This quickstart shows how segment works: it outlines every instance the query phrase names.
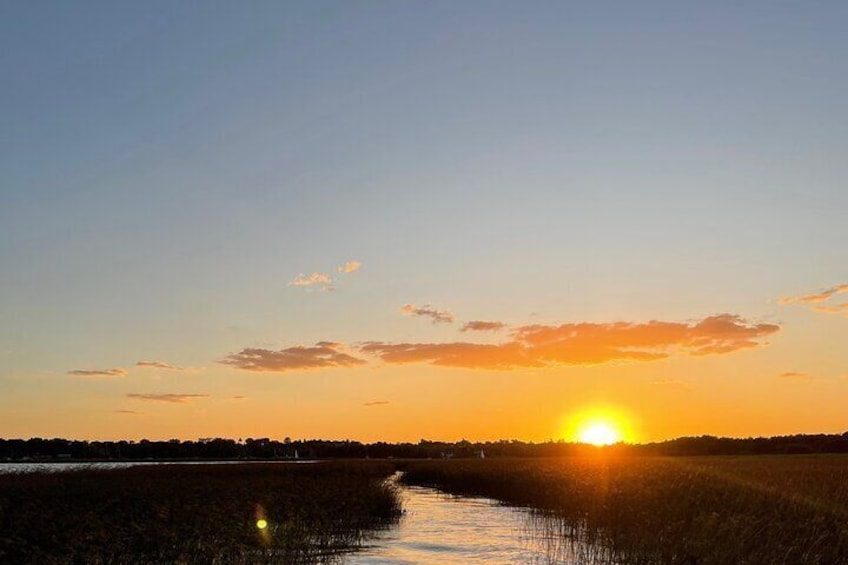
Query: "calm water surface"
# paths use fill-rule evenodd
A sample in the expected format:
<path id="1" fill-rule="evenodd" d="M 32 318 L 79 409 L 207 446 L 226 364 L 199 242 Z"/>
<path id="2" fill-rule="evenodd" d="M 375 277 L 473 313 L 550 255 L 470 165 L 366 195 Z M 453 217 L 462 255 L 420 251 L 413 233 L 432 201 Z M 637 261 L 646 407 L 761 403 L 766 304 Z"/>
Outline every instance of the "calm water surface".
<path id="1" fill-rule="evenodd" d="M 227 461 L 143 461 L 133 462 L 129 461 L 111 462 L 94 462 L 90 463 L 70 462 L 65 463 L 53 462 L 0 463 L 0 474 L 9 473 L 56 472 L 91 469 L 120 469 L 144 465 L 213 465 L 236 464 L 295 464 L 314 463 L 314 461 L 305 460 L 289 461 L 244 461 L 240 460 L 236 461 L 229 460 Z"/>
<path id="2" fill-rule="evenodd" d="M 344 565 L 420 565 L 473 563 L 493 565 L 535 564 L 556 565 L 571 565 L 592 562 L 593 547 L 569 541 L 568 533 L 555 520 L 544 518 L 528 509 L 504 506 L 495 500 L 477 497 L 454 497 L 431 488 L 398 486 L 406 513 L 398 525 L 381 533 L 366 548 L 341 558 Z M 116 469 L 143 465 L 195 464 L 240 464 L 249 462 L 237 461 L 149 462 L 62 463 L 0 463 L 0 473 L 55 472 L 89 468 L 98 469 Z M 273 461 L 266 464 L 299 464 L 311 461 Z M 398 475 L 389 480 L 396 482 Z"/>
<path id="3" fill-rule="evenodd" d="M 399 525 L 380 535 L 371 546 L 345 557 L 344 565 L 414 565 L 476 563 L 511 565 L 520 564 L 547 564 L 570 565 L 578 563 L 576 550 L 554 532 L 545 529 L 544 524 L 530 510 L 503 506 L 492 499 L 448 496 L 432 488 L 414 487 L 401 487 L 405 513 Z"/>

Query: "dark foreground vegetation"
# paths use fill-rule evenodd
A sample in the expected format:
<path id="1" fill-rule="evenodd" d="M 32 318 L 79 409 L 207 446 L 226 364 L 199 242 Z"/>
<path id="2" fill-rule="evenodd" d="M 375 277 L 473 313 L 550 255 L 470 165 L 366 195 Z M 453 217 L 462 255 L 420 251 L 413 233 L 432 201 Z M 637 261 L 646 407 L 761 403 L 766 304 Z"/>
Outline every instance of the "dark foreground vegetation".
<path id="1" fill-rule="evenodd" d="M 266 438 L 228 439 L 224 438 L 206 438 L 195 440 L 86 441 L 61 439 L 31 438 L 27 439 L 0 439 L 0 461 L 45 460 L 179 460 L 278 459 L 309 458 L 316 459 L 339 458 L 414 458 L 475 457 L 482 451 L 489 457 L 556 457 L 582 455 L 594 451 L 591 446 L 561 441 L 550 441 L 538 443 L 507 440 L 484 442 L 448 442 L 421 440 L 416 443 L 363 443 L 356 441 L 270 439 Z M 647 444 L 610 446 L 605 449 L 618 455 L 745 455 L 823 453 L 848 453 L 848 432 L 841 434 L 815 434 L 752 438 L 722 438 L 711 436 L 687 437 Z"/>
<path id="2" fill-rule="evenodd" d="M 394 487 L 383 482 L 394 470 L 390 465 L 366 462 L 346 462 L 299 465 L 259 464 L 227 465 L 178 465 L 137 467 L 119 470 L 86 470 L 62 473 L 0 474 L 0 563 L 33 564 L 83 563 L 87 564 L 132 563 L 304 563 L 327 562 L 367 539 L 370 533 L 397 520 L 402 510 Z M 258 519 L 268 522 L 264 530 L 257 526 Z"/>
<path id="3" fill-rule="evenodd" d="M 576 550 L 580 563 L 636 564 L 641 565 L 848 564 L 848 456 L 702 457 L 698 458 L 634 457 L 622 458 L 592 457 L 534 460 L 518 459 L 410 462 L 402 481 L 408 484 L 434 486 L 453 494 L 488 496 L 510 504 L 538 509 L 530 528 L 546 536 L 551 554 Z"/>
<path id="4" fill-rule="evenodd" d="M 62 564 L 67 563 L 310 563 L 334 561 L 401 517 L 400 499 L 392 483 L 384 482 L 396 469 L 404 471 L 402 483 L 435 487 L 456 495 L 480 495 L 532 509 L 526 534 L 543 543 L 553 562 L 571 552 L 570 562 L 600 565 L 811 565 L 848 564 L 848 456 L 829 455 L 678 457 L 621 456 L 608 449 L 594 449 L 588 454 L 573 457 L 370 461 L 339 461 L 300 465 L 270 464 L 144 466 L 118 470 L 87 470 L 62 473 L 0 474 L 0 563 Z M 259 528 L 256 520 L 267 520 L 267 528 Z"/>

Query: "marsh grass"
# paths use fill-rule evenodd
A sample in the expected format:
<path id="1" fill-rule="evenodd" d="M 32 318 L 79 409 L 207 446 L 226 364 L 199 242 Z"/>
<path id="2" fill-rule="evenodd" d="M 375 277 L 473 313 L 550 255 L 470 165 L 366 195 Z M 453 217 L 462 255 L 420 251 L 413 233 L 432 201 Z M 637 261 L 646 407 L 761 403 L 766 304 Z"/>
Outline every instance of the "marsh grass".
<path id="1" fill-rule="evenodd" d="M 293 563 L 331 562 L 368 539 L 374 531 L 392 524 L 401 515 L 400 499 L 390 483 L 383 480 L 394 471 L 392 466 L 365 462 L 348 462 L 301 465 L 179 465 L 138 467 L 116 470 L 84 470 L 79 472 L 0 475 L 0 563 L 65 563 Z M 264 530 L 256 526 L 259 518 L 268 522 Z"/>
<path id="2" fill-rule="evenodd" d="M 553 562 L 557 554 L 576 554 L 579 563 L 630 563 L 642 565 L 848 564 L 848 456 L 795 456 L 664 458 L 639 457 L 607 458 L 600 453 L 595 457 L 530 460 L 495 459 L 412 462 L 406 466 L 403 483 L 436 487 L 452 494 L 487 496 L 509 504 L 533 508 L 527 527 L 547 546 Z"/>

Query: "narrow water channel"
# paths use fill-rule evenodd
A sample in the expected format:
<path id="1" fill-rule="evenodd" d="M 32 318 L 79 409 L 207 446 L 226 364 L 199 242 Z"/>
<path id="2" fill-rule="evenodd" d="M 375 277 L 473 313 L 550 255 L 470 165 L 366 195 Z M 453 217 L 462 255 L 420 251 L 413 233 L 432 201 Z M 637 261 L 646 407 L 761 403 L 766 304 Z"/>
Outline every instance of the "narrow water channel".
<path id="1" fill-rule="evenodd" d="M 405 515 L 397 526 L 379 535 L 370 546 L 348 556 L 343 561 L 345 565 L 379 565 L 484 563 L 494 565 L 536 564 L 555 565 L 572 565 L 578 563 L 576 556 L 581 553 L 556 534 L 543 527 L 543 523 L 530 510 L 505 506 L 491 499 L 471 497 L 453 497 L 431 488 L 417 487 L 399 487 L 404 503 Z"/>
<path id="2" fill-rule="evenodd" d="M 420 565 L 472 563 L 494 565 L 536 564 L 543 565 L 573 565 L 591 563 L 599 556 L 598 548 L 572 540 L 569 527 L 556 519 L 543 516 L 528 509 L 505 506 L 495 500 L 479 497 L 454 497 L 432 488 L 399 485 L 395 476 L 390 479 L 400 491 L 405 514 L 397 525 L 380 533 L 365 547 L 356 552 L 334 558 L 333 563 L 340 557 L 344 565 Z M 138 463 L 121 462 L 88 464 L 72 463 L 25 463 L 0 465 L 0 473 L 54 472 L 85 468 L 122 468 L 151 462 Z M 200 464 L 220 464 L 220 462 L 196 462 Z"/>

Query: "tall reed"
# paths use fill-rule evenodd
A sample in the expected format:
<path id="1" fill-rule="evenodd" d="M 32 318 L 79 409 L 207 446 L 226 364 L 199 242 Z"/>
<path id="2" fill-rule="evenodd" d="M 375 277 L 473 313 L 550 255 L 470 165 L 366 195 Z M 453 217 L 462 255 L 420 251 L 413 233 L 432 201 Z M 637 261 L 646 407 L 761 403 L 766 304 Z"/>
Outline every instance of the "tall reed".
<path id="1" fill-rule="evenodd" d="M 483 495 L 537 510 L 532 526 L 583 551 L 580 563 L 635 563 L 641 565 L 848 564 L 848 456 L 788 456 L 669 458 L 633 457 L 611 458 L 598 451 L 598 456 L 540 460 L 516 459 L 458 460 L 408 463 L 403 481 L 408 484 L 435 486 L 453 494 Z"/>
<path id="2" fill-rule="evenodd" d="M 303 563 L 328 562 L 366 540 L 373 531 L 393 523 L 402 513 L 397 493 L 384 479 L 393 471 L 393 466 L 377 463 L 347 462 L 300 465 L 261 464 L 148 466 L 117 470 L 90 470 L 62 473 L 0 475 L 0 563 L 101 563 Z"/>

